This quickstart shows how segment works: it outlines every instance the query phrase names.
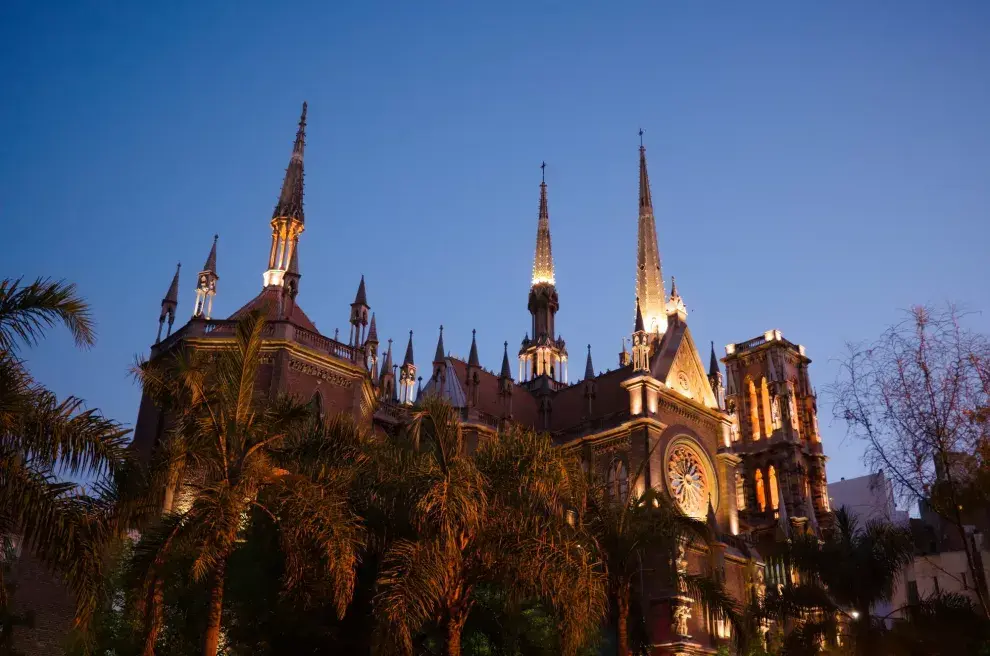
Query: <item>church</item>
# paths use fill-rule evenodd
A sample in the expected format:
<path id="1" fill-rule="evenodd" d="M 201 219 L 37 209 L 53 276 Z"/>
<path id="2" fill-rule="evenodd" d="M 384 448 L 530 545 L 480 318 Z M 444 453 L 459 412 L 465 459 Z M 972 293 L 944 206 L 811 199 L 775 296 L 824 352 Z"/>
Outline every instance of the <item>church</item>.
<path id="1" fill-rule="evenodd" d="M 232 340 L 236 319 L 253 310 L 263 311 L 268 320 L 257 386 L 266 395 L 288 393 L 312 401 L 322 413 L 348 412 L 388 435 L 426 395 L 442 397 L 458 410 L 468 449 L 493 436 L 512 423 L 549 435 L 556 445 L 571 452 L 619 499 L 652 487 L 666 492 L 685 514 L 707 522 L 719 538 L 711 550 L 689 544 L 674 562 L 684 571 L 716 573 L 742 603 L 787 575 L 770 557 L 775 543 L 799 532 L 818 532 L 830 520 L 825 463 L 805 348 L 784 338 L 778 329 L 727 346 L 719 359 L 712 343 L 707 370 L 691 333 L 686 307 L 672 278 L 668 294 L 661 266 L 645 149 L 640 143 L 636 289 L 628 291 L 635 319 L 615 369 L 596 375 L 589 346 L 582 380 L 570 382 L 568 348 L 554 321 L 561 301 L 556 288 L 546 182 L 540 184 L 533 274 L 526 305 L 532 318 L 517 351 L 505 343 L 499 374 L 482 368 L 473 337 L 467 361 L 448 356 L 441 327 L 432 361 L 416 363 L 411 332 L 400 361 L 391 341 L 381 344 L 363 276 L 351 307 L 347 340 L 321 333 L 299 304 L 298 243 L 305 230 L 303 186 L 306 108 L 304 103 L 290 159 L 271 221 L 271 250 L 260 293 L 227 318 L 212 317 L 213 301 L 218 289 L 217 237 L 197 278 L 192 317 L 174 331 L 180 283 L 178 268 L 162 302 L 157 337 L 149 358 L 161 358 L 180 346 L 206 350 L 222 348 Z M 729 625 L 705 612 L 684 590 L 658 581 L 648 584 L 644 601 L 652 654 L 712 654 L 731 638 Z M 167 423 L 147 395 L 141 400 L 133 447 L 148 457 Z"/>

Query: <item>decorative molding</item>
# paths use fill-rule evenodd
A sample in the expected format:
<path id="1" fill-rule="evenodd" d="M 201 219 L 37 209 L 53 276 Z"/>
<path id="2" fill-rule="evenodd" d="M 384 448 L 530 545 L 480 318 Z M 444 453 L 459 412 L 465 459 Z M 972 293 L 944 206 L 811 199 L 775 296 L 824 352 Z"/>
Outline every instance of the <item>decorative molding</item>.
<path id="1" fill-rule="evenodd" d="M 330 370 L 310 363 L 295 359 L 290 359 L 289 364 L 289 369 L 301 373 L 329 382 L 337 386 L 346 388 L 351 386 L 352 380 L 336 372 Z"/>

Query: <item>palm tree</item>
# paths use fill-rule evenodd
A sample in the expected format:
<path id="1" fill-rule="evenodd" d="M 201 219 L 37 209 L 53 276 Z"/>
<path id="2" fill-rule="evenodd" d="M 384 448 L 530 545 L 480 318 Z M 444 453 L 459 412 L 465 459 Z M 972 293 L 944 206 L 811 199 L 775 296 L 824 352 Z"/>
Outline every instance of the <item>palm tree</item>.
<path id="1" fill-rule="evenodd" d="M 82 496 L 71 477 L 97 478 L 94 486 L 126 465 L 126 430 L 94 409 L 85 409 L 83 400 L 73 395 L 59 400 L 55 394 L 33 379 L 18 354 L 21 348 L 37 344 L 49 329 L 61 324 L 70 331 L 78 347 L 92 347 L 96 338 L 88 305 L 78 296 L 75 285 L 43 278 L 24 285 L 21 278 L 0 280 L 0 536 L 20 535 L 22 546 L 63 577 L 76 597 L 76 622 L 84 627 L 98 602 L 94 591 L 102 580 L 103 558 L 98 544 L 112 527 L 94 519 L 95 500 Z M 0 571 L 0 610 L 8 604 Z"/>
<path id="2" fill-rule="evenodd" d="M 652 488 L 637 495 L 632 487 L 591 484 L 587 498 L 587 526 L 607 570 L 609 595 L 616 614 L 616 627 L 618 656 L 629 656 L 632 652 L 629 625 L 633 589 L 639 586 L 644 560 L 651 559 L 673 564 L 679 548 L 683 548 L 691 541 L 709 544 L 714 537 L 708 525 L 683 514 L 664 493 Z M 724 616 L 733 626 L 733 635 L 739 640 L 742 634 L 737 605 L 715 576 L 680 574 L 671 567 L 671 586 L 682 585 L 696 598 L 713 612 Z M 632 480 L 638 480 L 643 473 L 642 468 Z M 615 495 L 623 490 L 625 494 L 619 499 Z"/>
<path id="3" fill-rule="evenodd" d="M 277 526 L 285 559 L 285 586 L 291 589 L 313 576 L 326 581 L 338 615 L 342 616 L 353 593 L 356 566 L 364 541 L 364 528 L 349 499 L 352 482 L 361 467 L 364 436 L 351 419 L 337 418 L 325 424 L 313 419 L 309 405 L 287 397 L 272 399 L 258 393 L 256 385 L 265 321 L 256 312 L 239 321 L 231 347 L 209 353 L 181 352 L 163 361 L 142 364 L 135 370 L 149 395 L 164 407 L 173 408 L 172 427 L 156 450 L 152 472 L 153 490 L 167 511 L 135 548 L 135 569 L 143 574 L 143 602 L 138 606 L 144 621 L 145 654 L 153 654 L 161 623 L 163 566 L 183 555 L 190 556 L 193 581 L 206 584 L 209 600 L 202 650 L 203 656 L 215 656 L 219 644 L 226 564 L 257 513 L 263 513 Z"/>
<path id="4" fill-rule="evenodd" d="M 604 582 L 600 566 L 591 553 L 590 544 L 566 521 L 568 509 L 579 508 L 580 478 L 572 464 L 544 436 L 512 428 L 483 443 L 475 455 L 467 454 L 457 415 L 451 406 L 434 398 L 427 398 L 402 437 L 383 446 L 377 457 L 380 474 L 376 492 L 382 508 L 391 514 L 393 527 L 409 526 L 405 536 L 390 542 L 385 550 L 375 608 L 387 630 L 383 632 L 402 653 L 412 654 L 414 635 L 432 625 L 441 631 L 444 654 L 460 656 L 462 631 L 476 600 L 479 586 L 498 584 L 516 599 L 535 598 L 542 600 L 559 619 L 562 654 L 572 655 L 596 633 L 605 607 Z"/>
<path id="5" fill-rule="evenodd" d="M 832 636 L 838 627 L 848 627 L 848 635 L 844 636 L 857 654 L 875 653 L 884 628 L 882 620 L 873 615 L 874 606 L 891 599 L 898 572 L 912 560 L 913 544 L 909 531 L 886 522 L 870 521 L 861 530 L 857 519 L 843 507 L 834 512 L 833 528 L 822 541 L 812 535 L 798 536 L 786 548 L 782 559 L 797 571 L 801 582 L 789 586 L 781 592 L 781 607 L 788 607 L 791 615 L 805 617 L 787 639 L 796 649 L 813 649 L 819 641 Z"/>

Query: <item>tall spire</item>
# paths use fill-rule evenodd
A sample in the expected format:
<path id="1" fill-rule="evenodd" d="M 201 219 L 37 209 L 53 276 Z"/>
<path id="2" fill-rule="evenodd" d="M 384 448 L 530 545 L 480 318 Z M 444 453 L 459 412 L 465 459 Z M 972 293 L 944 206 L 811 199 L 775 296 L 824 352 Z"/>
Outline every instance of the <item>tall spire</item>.
<path id="1" fill-rule="evenodd" d="M 168 303 L 177 304 L 178 299 L 179 276 L 181 268 L 181 263 L 177 263 L 177 267 L 172 281 L 166 295 L 161 303 L 164 307 Z"/>
<path id="2" fill-rule="evenodd" d="M 274 209 L 271 222 L 272 232 L 272 241 L 268 266 L 263 275 L 263 283 L 266 288 L 283 286 L 283 280 L 293 260 L 299 237 L 304 230 L 303 193 L 304 186 L 303 155 L 304 151 L 307 105 L 304 101 L 295 141 L 278 200 Z"/>
<path id="3" fill-rule="evenodd" d="M 403 362 L 403 366 L 414 365 L 413 348 L 413 332 L 414 331 L 410 330 L 409 335 L 409 339 L 405 353 L 404 361 Z"/>
<path id="4" fill-rule="evenodd" d="M 205 263 L 203 269 L 204 272 L 209 272 L 216 273 L 217 261 L 217 248 L 218 234 L 215 234 L 212 246 Z"/>
<path id="5" fill-rule="evenodd" d="M 586 368 L 584 377 L 586 381 L 595 378 L 594 368 L 592 363 L 591 346 L 589 343 L 587 349 L 588 350 L 587 355 Z"/>
<path id="6" fill-rule="evenodd" d="M 636 294 L 641 304 L 646 330 L 651 333 L 662 332 L 666 329 L 665 306 L 665 292 L 657 241 L 655 221 L 647 168 L 645 148 L 642 144 L 643 131 L 640 129 L 639 194 L 639 211 L 637 249 L 637 277 Z"/>
<path id="7" fill-rule="evenodd" d="M 714 347 L 714 343 L 712 340 L 711 344 L 710 365 L 709 372 L 709 376 L 717 376 L 720 372 L 718 360 Z"/>
<path id="8" fill-rule="evenodd" d="M 167 292 L 161 303 L 161 310 L 159 322 L 159 327 L 156 339 L 156 345 L 160 340 L 163 326 L 167 320 L 168 328 L 166 337 L 170 335 L 175 318 L 175 314 L 178 303 L 178 297 L 179 275 L 182 263 L 178 263 L 173 279 Z"/>
<path id="9" fill-rule="evenodd" d="M 305 141 L 306 117 L 308 104 L 304 102 L 296 136 L 288 167 L 287 167 L 279 199 L 273 213 L 273 219 L 283 217 L 292 218 L 304 223 L 303 200 L 303 179 L 304 175 L 303 164 Z"/>
<path id="10" fill-rule="evenodd" d="M 540 196 L 538 226 L 532 280 L 533 285 L 542 284 L 554 284 L 555 280 L 552 253 L 548 211 L 547 188 L 544 178 L 540 185 Z M 545 161 L 540 167 L 545 172 Z"/>
<path id="11" fill-rule="evenodd" d="M 467 366 L 480 367 L 480 363 L 479 359 L 477 346 L 476 341 L 476 330 L 472 329 L 472 341 Z"/>
<path id="12" fill-rule="evenodd" d="M 500 377 L 504 379 L 511 379 L 511 370 L 508 357 L 507 350 L 507 340 L 504 344 L 504 348 L 503 359 L 500 373 Z"/>
<path id="13" fill-rule="evenodd" d="M 443 327 L 441 324 L 439 332 L 439 336 L 436 350 L 433 363 L 444 363 L 446 359 L 445 354 L 443 342 Z"/>

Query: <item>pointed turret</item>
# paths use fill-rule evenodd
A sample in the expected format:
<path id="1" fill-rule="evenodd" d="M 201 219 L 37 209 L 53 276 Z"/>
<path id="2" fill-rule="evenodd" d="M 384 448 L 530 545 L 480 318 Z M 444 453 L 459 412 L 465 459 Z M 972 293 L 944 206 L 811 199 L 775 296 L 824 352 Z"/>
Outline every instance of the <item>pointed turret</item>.
<path id="1" fill-rule="evenodd" d="M 476 341 L 476 330 L 472 329 L 472 341 L 469 354 L 468 362 L 468 366 L 475 367 L 480 367 L 480 363 Z"/>
<path id="2" fill-rule="evenodd" d="M 416 369 L 413 356 L 413 331 L 409 331 L 409 339 L 403 363 L 400 368 L 399 397 L 400 402 L 404 404 L 411 405 L 415 399 Z"/>
<path id="3" fill-rule="evenodd" d="M 196 297 L 193 316 L 207 319 L 211 318 L 213 299 L 216 293 L 216 284 L 219 278 L 216 271 L 217 265 L 217 247 L 218 235 L 214 235 L 213 243 L 203 269 L 198 275 L 197 282 Z"/>
<path id="4" fill-rule="evenodd" d="M 686 321 L 687 312 L 686 307 L 682 299 L 677 290 L 675 278 L 672 275 L 671 280 L 672 285 L 670 297 L 666 305 L 666 311 L 669 322 L 675 320 Z"/>
<path id="5" fill-rule="evenodd" d="M 389 339 L 386 353 L 381 370 L 379 381 L 379 394 L 382 399 L 394 400 L 396 391 L 395 384 L 395 373 L 393 368 L 392 349 L 392 340 Z"/>
<path id="6" fill-rule="evenodd" d="M 552 255 L 551 238 L 549 224 L 547 193 L 547 187 L 544 177 L 540 185 L 540 193 L 538 225 L 532 280 L 533 285 L 544 283 L 544 284 L 555 284 L 554 265 Z M 540 168 L 545 171 L 545 161 Z"/>
<path id="7" fill-rule="evenodd" d="M 643 315 L 641 309 L 641 304 L 639 299 L 637 299 L 635 329 L 632 335 L 632 358 L 633 370 L 641 372 L 649 370 L 650 344 L 650 337 L 645 328 Z"/>
<path id="8" fill-rule="evenodd" d="M 500 378 L 507 379 L 511 379 L 511 369 L 507 352 L 507 340 L 504 344 L 504 351 L 500 374 Z"/>
<path id="9" fill-rule="evenodd" d="M 631 361 L 630 355 L 626 348 L 626 339 L 624 336 L 622 339 L 622 348 L 619 355 L 619 366 L 622 367 L 629 365 Z"/>
<path id="10" fill-rule="evenodd" d="M 308 104 L 304 101 L 295 140 L 278 201 L 273 212 L 273 219 L 285 217 L 304 222 L 303 199 L 303 182 L 304 174 L 303 159 L 304 155 L 306 119 Z"/>
<path id="11" fill-rule="evenodd" d="M 364 343 L 366 362 L 368 369 L 371 374 L 373 383 L 376 382 L 378 361 L 378 346 L 379 342 L 377 332 L 375 315 L 372 314 L 368 333 Z"/>
<path id="12" fill-rule="evenodd" d="M 436 349 L 434 359 L 434 364 L 440 363 L 444 363 L 446 358 L 445 353 L 443 342 L 443 326 L 441 325 L 439 329 L 439 335 Z"/>
<path id="13" fill-rule="evenodd" d="M 642 142 L 643 131 L 640 131 L 639 188 L 639 211 L 637 249 L 637 277 L 636 294 L 641 304 L 646 330 L 652 334 L 663 332 L 667 324 L 664 311 L 665 293 L 656 233 L 656 228 L 646 161 L 645 148 Z"/>
<path id="14" fill-rule="evenodd" d="M 364 276 L 362 274 L 354 301 L 351 305 L 350 322 L 351 326 L 350 331 L 350 342 L 353 346 L 357 346 L 363 343 L 364 337 L 363 333 L 368 323 L 368 319 L 370 307 L 368 304 L 366 288 Z"/>
<path id="15" fill-rule="evenodd" d="M 725 389 L 722 374 L 720 370 L 718 359 L 715 352 L 714 343 L 712 340 L 711 344 L 710 365 L 708 375 L 708 380 L 716 400 L 716 406 L 721 410 L 725 410 L 726 406 L 725 395 Z"/>
<path id="16" fill-rule="evenodd" d="M 585 380 L 589 380 L 595 378 L 595 373 L 592 361 L 591 349 L 591 345 L 588 343 L 587 350 L 587 354 L 586 367 L 584 376 Z"/>
<path id="17" fill-rule="evenodd" d="M 158 332 L 156 339 L 156 345 L 160 340 L 163 325 L 167 321 L 168 327 L 166 337 L 170 335 L 172 327 L 174 323 L 176 310 L 178 302 L 179 275 L 182 263 L 178 263 L 176 270 L 169 288 L 161 303 L 161 309 Z"/>
<path id="18" fill-rule="evenodd" d="M 272 228 L 272 242 L 268 266 L 263 276 L 264 287 L 276 287 L 283 286 L 286 273 L 291 266 L 299 237 L 304 229 L 303 195 L 304 183 L 303 157 L 304 153 L 307 104 L 304 102 L 295 140 L 277 203 L 274 209 L 270 224 Z"/>
<path id="19" fill-rule="evenodd" d="M 368 344 L 379 344 L 378 340 L 376 322 L 375 314 L 373 312 L 370 321 L 370 326 L 368 332 L 365 343 Z"/>

